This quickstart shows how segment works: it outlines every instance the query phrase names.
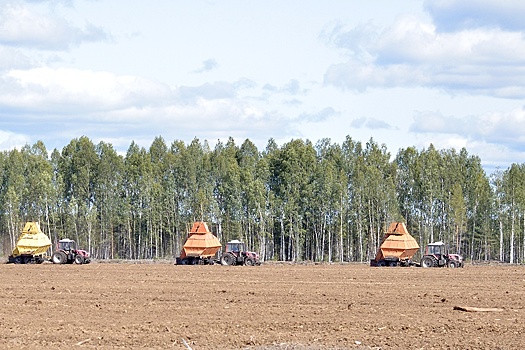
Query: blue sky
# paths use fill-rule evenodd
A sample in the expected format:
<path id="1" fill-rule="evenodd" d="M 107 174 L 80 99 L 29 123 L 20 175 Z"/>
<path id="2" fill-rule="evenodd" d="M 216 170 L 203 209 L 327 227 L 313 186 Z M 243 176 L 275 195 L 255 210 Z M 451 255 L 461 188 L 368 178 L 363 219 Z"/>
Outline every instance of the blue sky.
<path id="1" fill-rule="evenodd" d="M 212 145 L 231 136 L 239 144 L 249 137 L 262 151 L 271 137 L 281 144 L 296 138 L 309 139 L 314 143 L 325 137 L 342 144 L 347 135 L 365 143 L 372 138 L 395 155 L 399 149 L 414 146 L 421 150 L 433 143 L 437 149 L 466 147 L 470 155 L 478 155 L 489 171 L 525 161 L 525 3 L 521 1 L 463 0 L 280 1 L 76 0 L 3 0 L 0 6 L 0 149 L 5 150 L 42 140 L 49 150 L 63 148 L 71 139 L 86 135 L 95 142 L 106 141 L 124 154 L 132 141 L 147 148 L 156 136 L 162 136 L 169 146 L 173 140 L 208 140 Z"/>

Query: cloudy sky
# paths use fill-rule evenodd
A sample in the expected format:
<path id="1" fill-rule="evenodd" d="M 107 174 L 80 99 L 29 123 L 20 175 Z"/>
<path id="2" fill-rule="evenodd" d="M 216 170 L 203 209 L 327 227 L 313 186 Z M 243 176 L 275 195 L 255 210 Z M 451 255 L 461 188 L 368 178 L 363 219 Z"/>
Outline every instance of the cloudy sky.
<path id="1" fill-rule="evenodd" d="M 488 171 L 525 161 L 525 2 L 518 0 L 372 0 L 368 1 L 316 0 L 223 0 L 110 0 L 0 0 L 0 149 L 5 150 L 42 140 L 49 150 L 63 148 L 71 139 L 86 135 L 94 142 L 105 141 L 124 153 L 133 141 L 147 148 L 156 136 L 162 136 L 169 146 L 173 140 L 208 140 L 212 145 L 231 136 L 239 144 L 249 137 L 262 151 L 271 137 L 281 144 L 296 138 L 309 139 L 314 143 L 325 137 L 341 144 L 347 135 L 364 143 L 372 138 L 395 155 L 399 149 L 414 146 L 421 150 L 433 143 L 437 149 L 466 147 L 470 155 L 478 155 Z"/>

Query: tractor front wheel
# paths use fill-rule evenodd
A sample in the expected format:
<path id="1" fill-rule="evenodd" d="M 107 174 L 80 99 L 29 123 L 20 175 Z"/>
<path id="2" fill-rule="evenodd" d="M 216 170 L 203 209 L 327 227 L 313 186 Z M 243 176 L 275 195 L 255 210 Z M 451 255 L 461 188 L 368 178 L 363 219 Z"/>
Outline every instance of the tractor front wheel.
<path id="1" fill-rule="evenodd" d="M 450 261 L 448 265 L 450 268 L 457 268 L 458 266 L 458 264 L 454 261 Z"/>
<path id="2" fill-rule="evenodd" d="M 78 264 L 83 264 L 84 262 L 84 257 L 81 255 L 76 255 L 75 258 L 75 263 Z"/>
<path id="3" fill-rule="evenodd" d="M 65 253 L 61 251 L 56 251 L 58 252 L 53 253 L 52 258 L 52 262 L 55 264 L 65 264 L 67 261 L 67 257 Z"/>
<path id="4" fill-rule="evenodd" d="M 225 266 L 230 266 L 235 265 L 235 261 L 236 261 L 235 257 L 230 253 L 225 253 L 221 258 L 221 264 Z"/>
<path id="5" fill-rule="evenodd" d="M 251 258 L 246 258 L 245 261 L 245 265 L 248 266 L 254 266 L 255 263 L 253 259 Z"/>

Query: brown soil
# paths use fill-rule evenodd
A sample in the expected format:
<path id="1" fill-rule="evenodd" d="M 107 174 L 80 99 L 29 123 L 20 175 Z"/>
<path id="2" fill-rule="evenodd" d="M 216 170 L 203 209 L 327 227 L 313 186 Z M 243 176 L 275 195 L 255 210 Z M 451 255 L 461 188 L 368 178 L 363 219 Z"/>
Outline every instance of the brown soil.
<path id="1" fill-rule="evenodd" d="M 94 263 L 87 265 L 22 265 L 0 264 L 0 349 L 66 349 L 318 349 L 510 349 L 519 347 L 524 338 L 525 320 L 525 268 L 521 266 L 468 266 L 463 269 L 375 268 L 357 264 L 310 265 L 266 264 L 258 267 L 176 266 L 170 263 Z M 500 311 L 470 312 L 454 310 L 454 306 L 504 309 Z"/>

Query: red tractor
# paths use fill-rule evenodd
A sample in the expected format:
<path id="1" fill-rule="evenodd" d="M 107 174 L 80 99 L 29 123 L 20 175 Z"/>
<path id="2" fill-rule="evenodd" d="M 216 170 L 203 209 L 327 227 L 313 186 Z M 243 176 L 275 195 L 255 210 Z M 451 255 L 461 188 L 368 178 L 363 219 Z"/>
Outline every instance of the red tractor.
<path id="1" fill-rule="evenodd" d="M 74 240 L 68 239 L 59 240 L 57 250 L 53 254 L 51 259 L 54 264 L 72 264 L 73 262 L 77 264 L 87 264 L 91 262 L 88 252 L 84 250 L 78 249 Z"/>
<path id="2" fill-rule="evenodd" d="M 464 261 L 462 256 L 458 254 L 450 254 L 448 246 L 442 242 L 435 242 L 427 245 L 425 253 L 421 259 L 420 266 L 425 268 L 430 267 L 448 267 L 453 268 L 464 267 Z"/>
<path id="3" fill-rule="evenodd" d="M 222 265 L 248 265 L 246 266 L 260 265 L 259 257 L 257 253 L 249 251 L 246 251 L 245 243 L 237 240 L 233 240 L 226 243 L 226 251 L 222 256 L 220 261 Z"/>

